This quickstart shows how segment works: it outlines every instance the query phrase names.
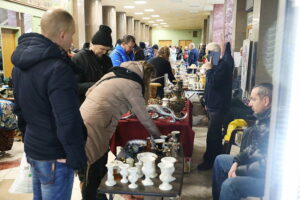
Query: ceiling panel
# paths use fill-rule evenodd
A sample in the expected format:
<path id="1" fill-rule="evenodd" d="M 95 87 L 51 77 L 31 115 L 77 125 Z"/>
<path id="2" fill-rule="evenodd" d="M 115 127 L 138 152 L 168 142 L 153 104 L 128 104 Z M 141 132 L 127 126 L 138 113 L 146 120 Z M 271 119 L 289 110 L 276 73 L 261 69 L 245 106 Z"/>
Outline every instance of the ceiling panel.
<path id="1" fill-rule="evenodd" d="M 142 22 L 152 26 L 148 21 L 155 21 L 158 27 L 164 27 L 178 29 L 198 29 L 202 28 L 203 24 L 203 20 L 206 19 L 210 12 L 213 8 L 213 4 L 217 4 L 224 3 L 224 0 L 144 0 L 145 4 L 135 4 L 135 0 L 102 0 L 102 4 L 116 7 L 117 12 L 126 12 L 126 16 L 132 16 Z M 156 19 L 162 19 L 165 24 L 159 24 L 162 22 L 157 22 Z M 154 17 L 151 15 L 159 15 L 159 17 Z M 130 8 L 130 6 L 134 6 L 134 8 Z M 139 3 L 144 3 L 140 1 L 139 1 Z M 149 9 L 151 10 L 144 10 Z"/>

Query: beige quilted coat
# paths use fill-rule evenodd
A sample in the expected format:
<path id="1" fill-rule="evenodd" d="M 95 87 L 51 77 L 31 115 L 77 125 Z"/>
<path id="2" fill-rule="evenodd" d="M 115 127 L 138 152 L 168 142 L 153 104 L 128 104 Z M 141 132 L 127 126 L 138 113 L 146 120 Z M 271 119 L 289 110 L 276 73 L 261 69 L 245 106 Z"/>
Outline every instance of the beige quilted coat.
<path id="1" fill-rule="evenodd" d="M 110 139 L 115 131 L 122 114 L 127 113 L 130 109 L 135 113 L 139 120 L 150 134 L 156 136 L 160 135 L 160 132 L 146 111 L 145 101 L 142 95 L 142 89 L 140 84 L 131 80 L 120 78 L 116 78 L 104 81 L 98 85 L 96 83 L 87 91 L 85 100 L 81 106 L 80 111 L 88 133 L 87 143 L 85 148 L 88 159 L 88 165 L 92 164 L 105 154 L 104 153 L 108 151 Z M 121 67 L 125 67 L 138 74 L 143 79 L 143 68 L 141 64 L 134 64 L 122 63 Z M 111 72 L 104 76 L 101 80 L 114 75 L 115 73 Z"/>

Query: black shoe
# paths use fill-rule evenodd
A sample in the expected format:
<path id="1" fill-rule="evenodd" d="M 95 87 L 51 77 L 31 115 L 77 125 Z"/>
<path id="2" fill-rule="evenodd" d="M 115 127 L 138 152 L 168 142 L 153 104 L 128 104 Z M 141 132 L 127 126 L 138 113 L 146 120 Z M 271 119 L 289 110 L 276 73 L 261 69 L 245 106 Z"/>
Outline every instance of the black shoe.
<path id="1" fill-rule="evenodd" d="M 200 171 L 204 171 L 212 169 L 213 165 L 210 163 L 205 161 L 203 162 L 197 166 L 197 169 Z"/>

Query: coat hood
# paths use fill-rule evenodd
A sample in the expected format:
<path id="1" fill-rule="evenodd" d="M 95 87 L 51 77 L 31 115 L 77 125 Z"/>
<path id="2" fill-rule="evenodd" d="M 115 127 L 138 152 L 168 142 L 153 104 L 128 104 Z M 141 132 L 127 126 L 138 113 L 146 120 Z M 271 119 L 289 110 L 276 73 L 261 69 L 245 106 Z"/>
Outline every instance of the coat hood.
<path id="1" fill-rule="evenodd" d="M 42 61 L 55 58 L 58 59 L 69 60 L 66 52 L 60 47 L 49 39 L 40 34 L 36 33 L 27 33 L 19 37 L 18 41 L 18 45 L 12 56 L 12 62 L 14 66 L 23 70 L 29 69 L 30 68 L 36 64 Z"/>
<path id="2" fill-rule="evenodd" d="M 123 67 L 129 69 L 129 70 L 134 72 L 140 76 L 140 78 L 142 78 L 143 80 L 144 72 L 143 66 L 142 62 L 130 61 L 128 62 L 126 62 L 122 63 L 120 67 Z"/>

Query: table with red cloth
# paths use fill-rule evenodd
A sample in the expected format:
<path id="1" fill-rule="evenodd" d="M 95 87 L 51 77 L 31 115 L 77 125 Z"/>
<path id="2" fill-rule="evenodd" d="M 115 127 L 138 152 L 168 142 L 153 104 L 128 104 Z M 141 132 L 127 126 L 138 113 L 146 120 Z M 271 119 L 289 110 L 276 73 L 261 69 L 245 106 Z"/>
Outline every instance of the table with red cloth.
<path id="1" fill-rule="evenodd" d="M 158 119 L 154 120 L 155 123 L 161 132 L 161 133 L 165 135 L 171 133 L 171 131 L 177 130 L 180 131 L 180 143 L 182 144 L 184 153 L 184 157 L 192 157 L 195 132 L 192 129 L 192 103 L 188 100 L 182 112 L 184 113 L 188 113 L 187 117 L 183 120 L 174 122 L 174 123 L 170 122 L 170 118 L 162 119 Z M 111 139 L 110 148 L 113 153 L 116 154 L 116 146 L 122 146 L 122 147 L 126 145 L 127 141 L 135 139 L 146 139 L 149 135 L 149 134 L 137 118 L 130 118 L 132 119 L 120 120 L 118 125 L 116 131 Z"/>

